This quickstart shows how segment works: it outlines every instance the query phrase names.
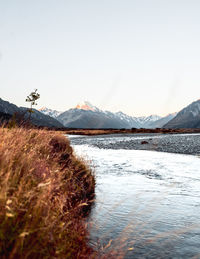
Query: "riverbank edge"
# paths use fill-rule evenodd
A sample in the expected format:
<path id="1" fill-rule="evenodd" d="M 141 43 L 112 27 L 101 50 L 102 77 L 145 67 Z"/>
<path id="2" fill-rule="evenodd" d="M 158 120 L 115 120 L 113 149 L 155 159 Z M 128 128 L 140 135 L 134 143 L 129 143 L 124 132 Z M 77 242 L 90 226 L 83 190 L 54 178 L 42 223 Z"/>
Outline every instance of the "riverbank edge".
<path id="1" fill-rule="evenodd" d="M 2 259 L 9 258 L 94 258 L 94 252 L 88 245 L 88 239 L 87 226 L 85 219 L 89 212 L 94 199 L 95 189 L 95 179 L 94 174 L 85 162 L 74 155 L 68 139 L 61 132 L 49 131 L 45 130 L 16 128 L 9 129 L 1 127 L 0 132 L 0 221 L 0 256 Z"/>

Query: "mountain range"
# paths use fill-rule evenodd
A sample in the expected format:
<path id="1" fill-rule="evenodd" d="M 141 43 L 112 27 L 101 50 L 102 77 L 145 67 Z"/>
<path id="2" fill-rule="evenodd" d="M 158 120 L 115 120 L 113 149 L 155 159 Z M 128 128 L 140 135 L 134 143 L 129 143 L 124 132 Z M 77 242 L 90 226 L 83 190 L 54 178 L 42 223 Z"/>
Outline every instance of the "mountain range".
<path id="1" fill-rule="evenodd" d="M 84 102 L 77 105 L 76 107 L 63 112 L 46 108 L 45 107 L 39 110 L 34 109 L 34 113 L 32 113 L 31 118 L 31 122 L 36 125 L 40 126 L 61 128 L 65 127 L 70 128 L 111 128 L 115 129 L 124 128 L 128 129 L 131 128 L 190 128 L 200 128 L 200 100 L 197 100 L 181 110 L 180 112 L 167 115 L 168 116 L 163 117 L 156 115 L 154 115 L 139 117 L 130 116 L 122 112 L 116 112 L 104 111 L 91 104 L 88 102 Z M 23 107 L 19 107 L 0 98 L 0 121 L 7 121 L 12 118 L 13 114 L 20 114 L 27 118 L 28 116 L 27 108 Z"/>
<path id="2" fill-rule="evenodd" d="M 156 115 L 145 116 L 141 117 L 136 117 L 130 116 L 122 112 L 118 112 L 114 113 L 109 111 L 104 111 L 98 108 L 90 103 L 86 101 L 79 104 L 74 108 L 68 110 L 64 112 L 57 112 L 59 111 L 49 109 L 45 107 L 39 110 L 40 112 L 53 117 L 60 121 L 65 127 L 72 128 L 131 128 L 160 128 L 173 118 L 177 114 L 170 114 L 164 117 Z"/>

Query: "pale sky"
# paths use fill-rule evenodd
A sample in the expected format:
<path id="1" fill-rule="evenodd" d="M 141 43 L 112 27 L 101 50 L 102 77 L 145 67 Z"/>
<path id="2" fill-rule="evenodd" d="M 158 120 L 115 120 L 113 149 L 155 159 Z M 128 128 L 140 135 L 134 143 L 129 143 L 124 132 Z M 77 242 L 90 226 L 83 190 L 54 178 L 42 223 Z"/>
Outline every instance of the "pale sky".
<path id="1" fill-rule="evenodd" d="M 105 110 L 118 111 L 120 110 L 130 115 L 137 116 L 155 114 L 163 115 L 180 110 L 185 106 L 200 98 L 200 0 L 33 0 L 0 0 L 0 97 L 20 106 L 26 106 L 25 98 L 36 87 L 41 95 L 37 108 L 44 106 L 54 109 L 64 111 L 74 106 L 82 100 L 88 100 L 94 105 Z"/>

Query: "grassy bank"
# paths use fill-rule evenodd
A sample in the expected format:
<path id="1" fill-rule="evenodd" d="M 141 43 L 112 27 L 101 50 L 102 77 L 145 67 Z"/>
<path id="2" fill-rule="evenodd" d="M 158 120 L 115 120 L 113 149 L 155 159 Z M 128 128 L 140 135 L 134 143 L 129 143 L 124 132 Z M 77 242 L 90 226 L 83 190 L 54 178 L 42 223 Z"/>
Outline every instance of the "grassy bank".
<path id="1" fill-rule="evenodd" d="M 68 141 L 60 132 L 31 129 L 12 129 L 0 128 L 0 258 L 60 258 L 88 258 L 92 252 L 87 243 L 87 233 L 84 218 L 88 211 L 89 205 L 93 198 L 95 182 L 93 174 L 83 161 L 78 160 L 73 154 Z"/>

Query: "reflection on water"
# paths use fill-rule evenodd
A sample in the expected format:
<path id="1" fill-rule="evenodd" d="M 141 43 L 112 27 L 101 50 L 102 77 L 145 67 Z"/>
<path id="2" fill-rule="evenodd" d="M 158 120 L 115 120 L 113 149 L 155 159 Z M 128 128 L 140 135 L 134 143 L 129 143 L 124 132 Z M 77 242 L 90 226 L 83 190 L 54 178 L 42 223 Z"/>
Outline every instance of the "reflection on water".
<path id="1" fill-rule="evenodd" d="M 109 243 L 110 247 L 105 250 L 114 249 L 117 255 L 122 251 L 126 251 L 126 258 L 200 258 L 200 158 L 196 156 L 185 155 L 138 150 L 125 150 L 99 149 L 90 145 L 90 138 L 88 138 L 88 143 L 83 145 L 78 145 L 73 143 L 74 137 L 71 141 L 77 154 L 82 156 L 89 160 L 91 165 L 95 167 L 97 180 L 96 193 L 96 202 L 90 217 L 91 227 L 90 231 L 91 235 L 91 244 L 98 246 L 105 246 Z"/>

